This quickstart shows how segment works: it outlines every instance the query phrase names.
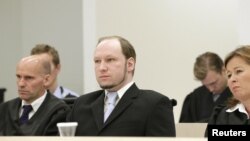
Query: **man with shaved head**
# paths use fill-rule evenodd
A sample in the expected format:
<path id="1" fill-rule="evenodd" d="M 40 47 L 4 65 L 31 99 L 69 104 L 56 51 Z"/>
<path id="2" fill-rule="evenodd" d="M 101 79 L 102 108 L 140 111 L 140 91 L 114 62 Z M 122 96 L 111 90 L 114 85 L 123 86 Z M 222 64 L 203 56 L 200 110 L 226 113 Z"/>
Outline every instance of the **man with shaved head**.
<path id="1" fill-rule="evenodd" d="M 0 121 L 0 135 L 4 135 L 8 136 L 19 135 L 17 136 L 24 135 L 36 136 L 47 135 L 58 135 L 58 131 L 56 125 L 59 122 L 65 121 L 66 116 L 70 108 L 65 103 L 54 96 L 47 91 L 47 89 L 49 82 L 51 70 L 51 66 L 49 61 L 42 59 L 42 55 L 33 55 L 26 57 L 22 58 L 17 65 L 16 70 L 16 80 L 19 97 L 12 100 L 6 102 L 0 105 L 0 114 L 1 112 Z"/>
<path id="2" fill-rule="evenodd" d="M 172 102 L 168 97 L 156 91 L 141 89 L 135 84 L 133 77 L 135 72 L 136 56 L 135 50 L 131 43 L 126 39 L 120 36 L 107 36 L 99 39 L 98 43 L 95 49 L 93 57 L 96 79 L 101 89 L 81 96 L 76 100 L 71 112 L 67 118 L 67 121 L 73 121 L 78 122 L 78 126 L 76 130 L 76 136 L 165 136 L 172 137 L 176 136 Z"/>

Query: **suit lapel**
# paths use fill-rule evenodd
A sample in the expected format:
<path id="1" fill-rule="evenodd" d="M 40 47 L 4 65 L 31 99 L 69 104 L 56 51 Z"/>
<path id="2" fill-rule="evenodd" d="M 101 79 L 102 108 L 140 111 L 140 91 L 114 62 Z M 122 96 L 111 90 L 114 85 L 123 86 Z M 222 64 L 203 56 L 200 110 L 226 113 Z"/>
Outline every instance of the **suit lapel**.
<path id="1" fill-rule="evenodd" d="M 119 115 L 123 113 L 133 102 L 133 101 L 137 96 L 139 92 L 139 90 L 135 84 L 133 84 L 125 93 L 118 103 L 113 111 L 106 121 L 104 125 L 104 127 L 110 123 L 115 119 L 119 117 Z"/>
<path id="2" fill-rule="evenodd" d="M 12 118 L 13 122 L 14 120 L 16 124 L 17 123 L 19 122 L 19 112 L 21 105 L 21 100 L 19 98 L 15 99 L 15 100 L 10 106 L 8 110 L 11 118 Z"/>
<path id="3" fill-rule="evenodd" d="M 99 130 L 101 129 L 103 125 L 104 113 L 104 97 L 105 95 L 103 90 L 101 93 L 100 91 L 100 96 L 98 98 L 92 105 L 92 110 L 95 120 L 95 121 L 97 125 Z"/>

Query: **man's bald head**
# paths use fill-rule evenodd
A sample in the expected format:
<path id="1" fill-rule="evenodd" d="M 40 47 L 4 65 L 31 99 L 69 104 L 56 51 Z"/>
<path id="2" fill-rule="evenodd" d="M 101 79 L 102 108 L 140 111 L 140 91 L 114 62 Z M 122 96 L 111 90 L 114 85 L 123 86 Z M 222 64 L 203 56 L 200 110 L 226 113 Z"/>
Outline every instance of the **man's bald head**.
<path id="1" fill-rule="evenodd" d="M 40 73 L 46 74 L 50 74 L 51 72 L 51 66 L 49 60 L 50 59 L 43 59 L 46 58 L 42 55 L 30 55 L 32 56 L 25 57 L 20 60 L 17 66 L 24 65 L 28 67 L 29 67 L 40 68 L 38 69 L 42 72 Z"/>
<path id="2" fill-rule="evenodd" d="M 50 62 L 46 59 L 44 59 L 39 55 L 34 55 L 26 57 L 25 57 L 21 59 L 17 65 L 16 72 L 17 82 L 19 97 L 23 100 L 29 103 L 31 103 L 43 95 L 48 87 L 50 78 L 51 68 Z"/>

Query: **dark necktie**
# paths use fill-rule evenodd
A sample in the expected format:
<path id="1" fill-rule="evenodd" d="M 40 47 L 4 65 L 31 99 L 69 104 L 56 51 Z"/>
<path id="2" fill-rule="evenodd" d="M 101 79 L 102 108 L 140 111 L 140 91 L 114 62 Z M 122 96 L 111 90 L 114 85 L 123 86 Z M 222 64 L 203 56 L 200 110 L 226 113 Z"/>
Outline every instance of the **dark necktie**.
<path id="1" fill-rule="evenodd" d="M 117 93 L 115 92 L 111 92 L 113 93 L 108 93 L 107 96 L 106 103 L 105 101 L 106 106 L 106 110 L 104 114 L 104 123 L 106 120 L 109 116 L 113 110 L 114 109 L 117 98 Z"/>
<path id="2" fill-rule="evenodd" d="M 32 106 L 30 105 L 24 105 L 23 108 L 23 112 L 20 118 L 20 122 L 21 124 L 25 124 L 29 119 L 29 114 L 32 110 Z"/>

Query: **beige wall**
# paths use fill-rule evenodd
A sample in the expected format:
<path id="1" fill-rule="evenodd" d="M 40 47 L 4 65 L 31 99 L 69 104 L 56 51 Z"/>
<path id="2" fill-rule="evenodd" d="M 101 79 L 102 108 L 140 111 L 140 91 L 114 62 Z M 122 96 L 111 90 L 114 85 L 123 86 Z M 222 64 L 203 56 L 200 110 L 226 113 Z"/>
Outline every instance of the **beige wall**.
<path id="1" fill-rule="evenodd" d="M 0 27 L 0 79 L 0 87 L 4 87 L 8 89 L 5 93 L 5 99 L 9 99 L 14 97 L 17 96 L 16 86 L 15 79 L 15 75 L 16 63 L 18 59 L 19 59 L 21 55 L 22 49 L 20 46 L 21 42 L 21 11 L 21 2 L 18 0 L 1 0 L 0 3 L 0 20 L 1 18 Z"/>

